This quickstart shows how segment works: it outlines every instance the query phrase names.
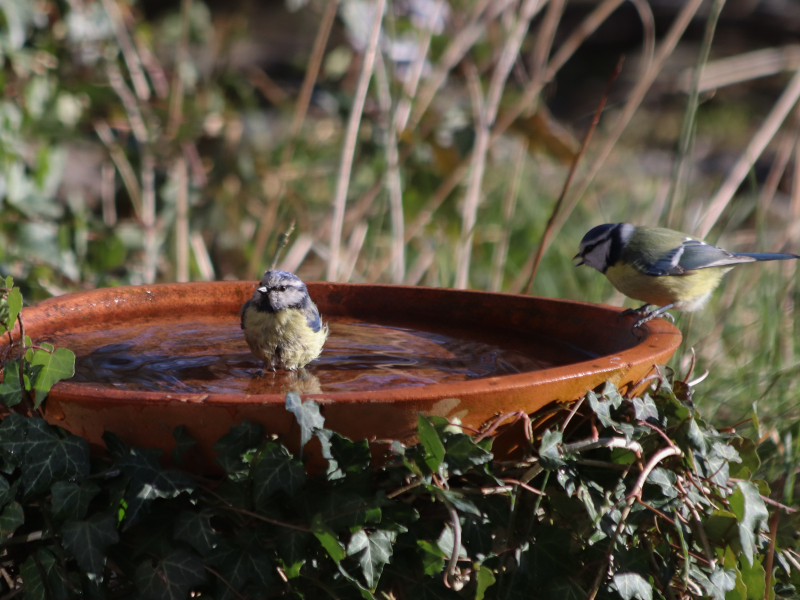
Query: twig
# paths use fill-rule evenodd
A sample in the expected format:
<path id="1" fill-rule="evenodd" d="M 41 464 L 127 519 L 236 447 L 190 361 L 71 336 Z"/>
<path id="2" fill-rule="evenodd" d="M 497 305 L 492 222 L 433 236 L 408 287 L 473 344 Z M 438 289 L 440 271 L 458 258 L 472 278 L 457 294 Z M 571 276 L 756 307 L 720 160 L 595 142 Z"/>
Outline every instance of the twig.
<path id="1" fill-rule="evenodd" d="M 453 549 L 443 578 L 444 584 L 447 588 L 452 588 L 455 582 L 454 580 L 461 543 L 461 528 L 458 514 L 452 503 L 441 493 L 440 497 L 446 507 L 451 519 L 451 526 L 453 530 Z"/>
<path id="2" fill-rule="evenodd" d="M 593 118 L 580 149 L 574 158 L 560 195 L 555 204 L 534 257 L 531 273 L 525 287 L 524 294 L 529 295 L 544 252 L 549 242 L 557 218 L 581 160 L 585 153 L 589 143 L 598 124 L 613 84 L 621 71 L 624 55 L 619 60 L 608 82 L 595 111 Z"/>
<path id="3" fill-rule="evenodd" d="M 519 486 L 528 491 L 535 494 L 540 495 L 545 495 L 545 493 L 541 490 L 534 488 L 526 483 L 515 479 L 509 478 L 503 478 L 502 480 L 503 482 Z"/>
<path id="4" fill-rule="evenodd" d="M 407 485 L 387 494 L 387 499 L 392 499 L 408 491 L 417 487 L 423 483 L 423 480 L 419 479 L 421 480 L 416 480 Z"/>
<path id="5" fill-rule="evenodd" d="M 330 257 L 328 262 L 327 277 L 328 281 L 336 281 L 338 277 L 339 261 L 341 238 L 346 199 L 348 190 L 359 126 L 374 65 L 377 47 L 386 0 L 376 0 L 374 18 L 367 48 L 364 55 L 361 72 L 357 86 L 345 136 L 339 171 L 339 176 L 333 203 L 333 213 L 330 236 Z"/>
<path id="6" fill-rule="evenodd" d="M 612 128 L 594 161 L 591 165 L 579 188 L 565 201 L 565 205 L 558 217 L 554 228 L 556 232 L 560 230 L 564 223 L 588 188 L 608 157 L 642 101 L 645 95 L 661 70 L 666 60 L 670 56 L 701 4 L 703 0 L 687 0 L 672 23 L 670 29 L 662 40 L 657 50 L 649 70 L 634 86 L 618 120 Z"/>
<path id="7" fill-rule="evenodd" d="M 575 454 L 599 448 L 621 448 L 634 452 L 637 456 L 641 456 L 642 450 L 642 446 L 636 441 L 629 441 L 622 437 L 612 437 L 610 438 L 589 439 L 569 444 L 562 444 L 560 447 L 562 454 Z"/>
<path id="8" fill-rule="evenodd" d="M 777 534 L 780 515 L 779 511 L 774 511 L 770 524 L 769 543 L 766 560 L 764 565 L 766 574 L 764 600 L 768 600 L 770 597 L 770 593 L 772 590 L 772 577 Z"/>
<path id="9" fill-rule="evenodd" d="M 640 474 L 639 477 L 627 497 L 626 505 L 620 515 L 619 521 L 610 541 L 608 550 L 606 554 L 592 588 L 588 596 L 588 600 L 594 600 L 598 592 L 618 538 L 622 530 L 629 515 L 634 502 L 640 497 L 645 482 L 652 471 L 661 461 L 670 456 L 681 455 L 681 451 L 676 447 L 669 447 L 661 449 L 654 454 Z"/>
<path id="10" fill-rule="evenodd" d="M 715 569 L 716 563 L 716 559 L 713 554 L 703 526 L 701 518 L 694 503 L 690 499 L 688 494 L 680 480 L 676 480 L 676 486 L 682 494 L 682 500 L 689 508 L 693 516 L 696 523 L 698 532 L 702 542 L 710 568 Z"/>
<path id="11" fill-rule="evenodd" d="M 565 420 L 562 425 L 561 428 L 562 431 L 566 431 L 566 429 L 569 424 L 574 416 L 580 408 L 585 400 L 585 396 L 583 396 L 574 404 Z"/>
<path id="12" fill-rule="evenodd" d="M 141 144 L 146 144 L 148 141 L 148 134 L 146 126 L 136 98 L 125 83 L 119 68 L 115 62 L 108 62 L 106 70 L 109 83 L 122 102 L 127 114 L 128 121 L 136 139 Z"/>
<path id="13" fill-rule="evenodd" d="M 293 219 L 292 221 L 287 229 L 284 233 L 280 233 L 276 242 L 276 249 L 270 264 L 270 269 L 275 269 L 282 249 L 287 245 L 291 235 L 295 228 L 295 222 Z"/>
<path id="14" fill-rule="evenodd" d="M 798 69 L 759 130 L 751 139 L 745 151 L 711 201 L 704 217 L 697 229 L 697 235 L 701 238 L 705 237 L 717 221 L 757 159 L 775 135 L 778 129 L 800 97 L 800 69 Z"/>
<path id="15" fill-rule="evenodd" d="M 203 565 L 206 570 L 216 577 L 225 584 L 236 597 L 240 600 L 247 600 L 245 596 L 244 596 L 227 580 L 218 572 L 214 569 L 206 565 Z"/>
<path id="16" fill-rule="evenodd" d="M 645 0 L 631 0 L 631 1 L 638 13 L 642 23 L 643 33 L 643 44 L 640 76 L 644 75 L 650 67 L 652 62 L 655 50 L 655 39 L 656 37 L 654 17 L 650 4 Z"/>

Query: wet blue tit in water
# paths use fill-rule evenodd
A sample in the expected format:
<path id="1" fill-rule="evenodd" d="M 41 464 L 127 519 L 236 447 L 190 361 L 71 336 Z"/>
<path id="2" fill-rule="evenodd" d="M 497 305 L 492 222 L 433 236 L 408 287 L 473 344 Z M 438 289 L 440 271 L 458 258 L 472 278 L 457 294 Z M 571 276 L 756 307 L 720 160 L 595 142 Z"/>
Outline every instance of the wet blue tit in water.
<path id="1" fill-rule="evenodd" d="M 251 297 L 243 306 L 241 312 L 241 325 L 247 344 L 254 355 L 274 370 L 278 367 L 291 371 L 302 368 L 320 355 L 328 334 L 328 326 L 322 323 L 318 309 L 309 296 L 306 285 L 295 275 L 286 271 L 268 270 Z"/>
<path id="2" fill-rule="evenodd" d="M 723 275 L 737 264 L 762 261 L 797 259 L 799 255 L 766 253 L 732 253 L 670 229 L 636 226 L 626 223 L 615 223 L 596 226 L 585 235 L 580 244 L 576 266 L 586 264 L 603 273 L 617 290 L 629 297 L 647 303 L 638 309 L 627 311 L 640 317 L 633 327 L 638 327 L 658 316 L 665 315 L 666 310 L 694 311 L 702 308 L 720 282 Z M 658 310 L 647 311 L 651 305 L 661 306 Z"/>

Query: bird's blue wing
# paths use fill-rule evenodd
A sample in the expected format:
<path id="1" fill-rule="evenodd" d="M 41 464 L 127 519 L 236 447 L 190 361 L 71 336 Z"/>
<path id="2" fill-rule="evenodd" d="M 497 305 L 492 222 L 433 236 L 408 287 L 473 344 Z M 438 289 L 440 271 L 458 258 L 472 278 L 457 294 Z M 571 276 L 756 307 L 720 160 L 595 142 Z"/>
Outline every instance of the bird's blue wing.
<path id="1" fill-rule="evenodd" d="M 639 270 L 649 275 L 656 276 L 681 275 L 689 271 L 706 268 L 717 267 L 755 261 L 756 259 L 746 255 L 734 254 L 712 245 L 686 237 L 679 246 L 660 256 L 655 261 L 641 262 L 636 265 Z"/>
<path id="2" fill-rule="evenodd" d="M 308 325 L 315 333 L 319 331 L 322 326 L 320 315 L 318 309 L 315 304 L 310 303 L 305 307 L 303 309 Z"/>
<path id="3" fill-rule="evenodd" d="M 245 322 L 244 324 L 246 310 L 255 302 L 252 298 L 245 302 L 245 303 L 242 307 L 240 314 L 240 318 L 241 320 L 240 325 L 242 330 L 246 329 L 245 328 Z"/>

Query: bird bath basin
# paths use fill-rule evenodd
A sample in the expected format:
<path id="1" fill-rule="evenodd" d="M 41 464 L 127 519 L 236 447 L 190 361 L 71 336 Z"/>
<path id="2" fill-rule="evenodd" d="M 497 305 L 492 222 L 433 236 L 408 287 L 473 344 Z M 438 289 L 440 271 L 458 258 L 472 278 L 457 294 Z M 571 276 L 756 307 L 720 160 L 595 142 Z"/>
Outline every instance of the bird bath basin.
<path id="1" fill-rule="evenodd" d="M 175 444 L 171 431 L 180 424 L 198 441 L 196 465 L 211 465 L 212 444 L 233 425 L 247 419 L 261 424 L 296 449 L 300 433 L 292 414 L 285 409 L 285 393 L 293 390 L 320 403 L 326 426 L 352 439 L 407 440 L 414 436 L 418 414 L 443 416 L 475 429 L 497 414 L 523 410 L 528 414 L 554 401 L 570 402 L 609 379 L 621 388 L 633 385 L 669 359 L 682 340 L 679 331 L 664 320 L 655 320 L 634 336 L 630 319 L 617 320 L 619 308 L 524 296 L 403 286 L 308 283 L 308 290 L 332 331 L 321 357 L 310 364 L 305 373 L 269 372 L 257 376 L 261 365 L 248 350 L 239 326 L 238 310 L 254 289 L 255 282 L 216 282 L 109 288 L 54 297 L 22 312 L 27 335 L 75 351 L 76 377 L 55 385 L 44 405 L 46 419 L 101 447 L 103 430 L 111 430 L 132 446 L 163 448 L 167 457 Z"/>

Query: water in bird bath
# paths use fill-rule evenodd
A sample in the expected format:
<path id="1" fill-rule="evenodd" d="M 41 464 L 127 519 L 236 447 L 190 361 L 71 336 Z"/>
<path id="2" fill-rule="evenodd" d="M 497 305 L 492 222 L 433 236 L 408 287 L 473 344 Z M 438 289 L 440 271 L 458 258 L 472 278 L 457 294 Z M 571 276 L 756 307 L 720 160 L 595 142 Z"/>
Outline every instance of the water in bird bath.
<path id="1" fill-rule="evenodd" d="M 51 337 L 48 341 L 58 346 L 72 349 L 77 355 L 75 381 L 116 389 L 194 393 L 227 393 L 272 394 L 294 390 L 307 393 L 363 391 L 468 381 L 492 376 L 535 371 L 591 358 L 591 354 L 579 352 L 564 343 L 527 334 L 523 337 L 506 331 L 495 335 L 478 332 L 466 339 L 463 331 L 444 327 L 428 330 L 366 322 L 346 317 L 327 318 L 331 333 L 321 356 L 300 373 L 262 371 L 260 362 L 250 353 L 237 320 L 226 318 L 210 318 L 199 321 L 195 315 L 182 321 L 142 320 L 119 324 L 111 332 L 82 328 Z"/>

